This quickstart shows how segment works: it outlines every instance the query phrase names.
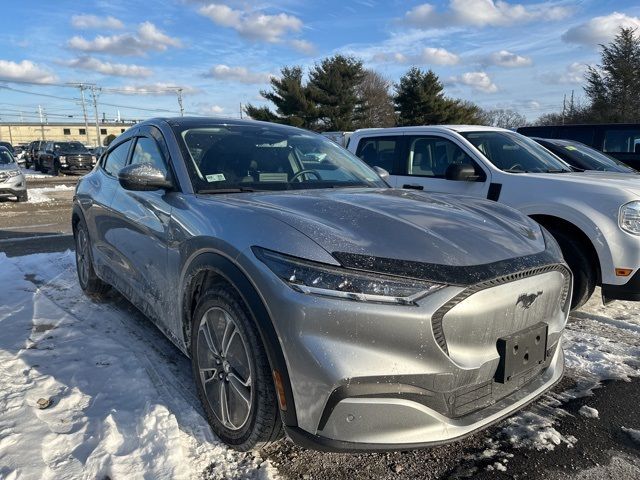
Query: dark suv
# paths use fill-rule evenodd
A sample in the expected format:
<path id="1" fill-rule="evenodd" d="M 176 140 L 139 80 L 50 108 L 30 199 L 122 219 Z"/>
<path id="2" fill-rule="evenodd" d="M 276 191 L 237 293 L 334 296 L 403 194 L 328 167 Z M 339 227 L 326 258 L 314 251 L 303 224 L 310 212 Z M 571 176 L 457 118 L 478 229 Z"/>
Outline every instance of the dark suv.
<path id="1" fill-rule="evenodd" d="M 95 164 L 96 159 L 82 143 L 78 142 L 55 142 L 51 141 L 46 143 L 44 150 L 39 157 L 39 167 L 42 172 L 48 172 L 58 176 L 60 173 L 83 172 L 91 170 Z"/>
<path id="2" fill-rule="evenodd" d="M 46 142 L 42 140 L 37 140 L 29 143 L 30 144 L 26 147 L 27 152 L 25 156 L 25 168 L 30 168 L 32 164 L 36 170 L 39 170 L 38 160 L 39 152 L 44 146 Z"/>

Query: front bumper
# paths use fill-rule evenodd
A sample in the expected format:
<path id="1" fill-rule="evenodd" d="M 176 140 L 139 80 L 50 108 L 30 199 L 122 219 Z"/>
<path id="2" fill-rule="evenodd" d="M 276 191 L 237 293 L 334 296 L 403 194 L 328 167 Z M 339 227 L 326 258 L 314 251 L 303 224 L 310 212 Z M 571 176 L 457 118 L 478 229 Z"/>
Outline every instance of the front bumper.
<path id="1" fill-rule="evenodd" d="M 300 443 L 331 450 L 388 450 L 410 448 L 449 442 L 478 430 L 514 412 L 543 393 L 561 377 L 563 368 L 560 337 L 566 323 L 571 282 L 570 274 L 564 265 L 549 265 L 538 268 L 530 275 L 511 274 L 468 287 L 449 286 L 426 297 L 413 306 L 400 306 L 332 299 L 299 293 L 286 286 L 262 262 L 250 262 L 248 275 L 256 280 L 277 333 L 286 360 L 295 406 L 297 425 L 287 425 L 290 436 Z M 547 357 L 544 364 L 525 372 L 505 387 L 493 380 L 500 358 L 496 348 L 496 340 L 542 321 L 548 325 Z M 532 293 L 539 298 L 526 306 L 520 298 Z"/>
<path id="2" fill-rule="evenodd" d="M 0 183 L 0 197 L 13 196 L 17 196 L 23 194 L 26 190 L 26 181 L 23 176 L 15 176 L 17 177 L 12 177 Z"/>
<path id="3" fill-rule="evenodd" d="M 602 296 L 605 304 L 611 301 L 617 300 L 640 301 L 640 269 L 635 272 L 627 283 L 620 285 L 606 284 L 602 283 Z"/>

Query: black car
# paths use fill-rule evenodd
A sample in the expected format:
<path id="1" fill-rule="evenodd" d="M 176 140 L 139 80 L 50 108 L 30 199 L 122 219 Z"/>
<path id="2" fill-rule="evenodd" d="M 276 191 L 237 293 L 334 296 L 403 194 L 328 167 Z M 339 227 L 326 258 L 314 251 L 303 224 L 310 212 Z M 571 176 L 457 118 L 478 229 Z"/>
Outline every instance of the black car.
<path id="1" fill-rule="evenodd" d="M 39 171 L 38 159 L 41 148 L 45 145 L 46 142 L 42 140 L 37 140 L 29 143 L 29 144 L 26 148 L 27 151 L 25 157 L 25 168 L 29 168 L 34 164 L 35 169 Z"/>
<path id="2" fill-rule="evenodd" d="M 574 170 L 581 171 L 591 170 L 624 173 L 638 173 L 637 171 L 620 161 L 612 157 L 579 142 L 570 140 L 551 139 L 547 139 L 532 137 L 532 139 L 549 150 L 570 165 Z"/>
<path id="3" fill-rule="evenodd" d="M 563 139 L 577 141 L 609 155 L 640 171 L 640 124 L 584 124 L 578 125 L 530 126 L 517 128 L 517 132 L 529 137 L 536 137 L 548 139 Z"/>
<path id="4" fill-rule="evenodd" d="M 0 147 L 4 147 L 7 148 L 13 155 L 15 152 L 13 147 L 10 142 L 0 141 Z"/>
<path id="5" fill-rule="evenodd" d="M 86 172 L 92 169 L 95 164 L 96 158 L 81 142 L 59 142 L 49 141 L 44 147 L 44 152 L 39 155 L 38 164 L 40 171 L 55 174 L 77 172 Z"/>

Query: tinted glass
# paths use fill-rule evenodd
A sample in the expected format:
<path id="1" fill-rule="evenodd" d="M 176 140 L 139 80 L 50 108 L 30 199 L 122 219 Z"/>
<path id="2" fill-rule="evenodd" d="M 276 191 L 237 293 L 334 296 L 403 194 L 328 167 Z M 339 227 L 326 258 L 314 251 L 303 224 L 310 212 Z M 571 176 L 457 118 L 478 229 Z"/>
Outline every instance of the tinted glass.
<path id="1" fill-rule="evenodd" d="M 558 144 L 550 145 L 551 150 L 572 166 L 582 170 L 589 170 L 608 171 L 630 173 L 637 172 L 623 163 L 601 152 L 582 144 L 570 142 L 559 142 Z"/>
<path id="2" fill-rule="evenodd" d="M 605 152 L 624 153 L 631 153 L 636 152 L 637 146 L 640 146 L 640 129 L 614 129 L 605 131 L 604 145 L 603 149 Z"/>
<path id="3" fill-rule="evenodd" d="M 362 187 L 384 187 L 385 185 L 375 172 L 347 151 L 325 138 L 299 130 L 278 127 L 245 125 L 213 125 L 215 126 L 193 128 L 177 131 L 178 136 L 183 139 L 187 165 L 196 191 L 245 190 L 284 190 L 357 186 Z"/>
<path id="4" fill-rule="evenodd" d="M 131 164 L 140 163 L 149 163 L 166 175 L 167 173 L 167 167 L 162 155 L 157 146 L 155 140 L 145 137 L 141 137 L 137 139 L 132 156 Z"/>
<path id="5" fill-rule="evenodd" d="M 14 160 L 12 156 L 8 150 L 4 148 L 0 148 L 0 165 L 12 165 L 14 164 Z"/>
<path id="6" fill-rule="evenodd" d="M 130 142 L 129 140 L 118 146 L 113 150 L 109 153 L 104 162 L 104 170 L 109 174 L 115 177 L 121 169 L 125 166 L 127 159 Z"/>
<path id="7" fill-rule="evenodd" d="M 445 178 L 447 170 L 451 165 L 456 165 L 467 164 L 475 167 L 475 163 L 464 151 L 461 147 L 446 139 L 439 137 L 409 137 L 409 146 L 407 170 L 408 175 L 422 176 L 438 178 Z"/>
<path id="8" fill-rule="evenodd" d="M 567 165 L 547 150 L 529 138 L 513 132 L 491 131 L 481 131 L 479 132 L 464 132 L 460 134 L 471 143 L 492 163 L 501 170 L 513 173 L 540 172 L 566 172 L 570 171 Z"/>
<path id="9" fill-rule="evenodd" d="M 358 146 L 356 154 L 360 158 L 371 167 L 378 166 L 393 174 L 395 159 L 400 156 L 399 147 L 400 149 L 400 137 L 388 136 L 383 137 L 376 137 L 363 139 Z"/>
<path id="10" fill-rule="evenodd" d="M 73 153 L 88 153 L 88 151 L 84 145 L 79 142 L 56 142 L 52 144 L 55 151 L 61 151 Z"/>
<path id="11" fill-rule="evenodd" d="M 578 127 L 559 127 L 558 133 L 557 137 L 561 139 L 573 140 L 587 145 L 593 145 L 594 139 L 595 129 L 592 127 L 580 126 Z"/>

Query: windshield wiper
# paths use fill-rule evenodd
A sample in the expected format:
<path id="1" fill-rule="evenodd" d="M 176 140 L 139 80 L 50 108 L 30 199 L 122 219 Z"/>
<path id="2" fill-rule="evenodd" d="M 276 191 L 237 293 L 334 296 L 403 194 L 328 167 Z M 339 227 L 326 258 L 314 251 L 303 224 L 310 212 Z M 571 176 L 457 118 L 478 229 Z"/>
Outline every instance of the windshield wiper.
<path id="1" fill-rule="evenodd" d="M 560 169 L 549 169 L 545 171 L 543 172 L 545 173 L 570 173 L 570 170 Z"/>
<path id="2" fill-rule="evenodd" d="M 199 194 L 222 194 L 235 193 L 254 192 L 259 191 L 252 188 L 246 187 L 237 187 L 239 188 L 209 189 L 201 189 L 196 192 Z"/>

